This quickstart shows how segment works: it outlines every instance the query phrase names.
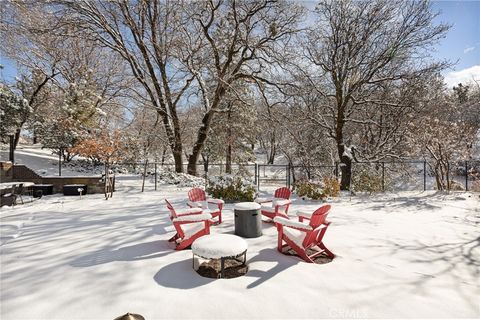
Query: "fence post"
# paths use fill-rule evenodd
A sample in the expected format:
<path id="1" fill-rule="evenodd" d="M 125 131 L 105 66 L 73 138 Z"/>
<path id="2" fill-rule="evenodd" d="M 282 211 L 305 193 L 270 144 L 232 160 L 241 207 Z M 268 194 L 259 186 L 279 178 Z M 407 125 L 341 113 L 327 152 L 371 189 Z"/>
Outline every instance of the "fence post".
<path id="1" fill-rule="evenodd" d="M 289 189 L 290 188 L 289 183 L 289 171 L 290 173 L 289 168 L 289 164 L 287 164 L 286 167 L 286 185 Z"/>
<path id="2" fill-rule="evenodd" d="M 447 162 L 447 191 L 450 191 L 450 165 L 448 161 Z"/>
<path id="3" fill-rule="evenodd" d="M 468 191 L 468 161 L 465 161 L 465 190 Z"/>
<path id="4" fill-rule="evenodd" d="M 257 179 L 258 181 L 257 177 L 258 165 L 259 164 L 255 163 L 254 168 L 255 171 L 254 176 L 255 177 L 254 180 L 255 185 L 257 185 Z"/>
<path id="5" fill-rule="evenodd" d="M 382 162 L 382 192 L 385 192 L 385 164 L 386 163 Z"/>
<path id="6" fill-rule="evenodd" d="M 426 160 L 424 160 L 423 167 L 423 179 L 424 191 L 426 191 Z"/>
<path id="7" fill-rule="evenodd" d="M 260 164 L 258 167 L 258 173 L 257 186 L 257 190 L 260 191 Z"/>
<path id="8" fill-rule="evenodd" d="M 289 163 L 288 179 L 288 183 L 290 189 L 291 187 L 291 177 L 292 167 Z"/>
<path id="9" fill-rule="evenodd" d="M 157 191 L 157 162 L 155 161 L 154 165 L 155 175 L 154 173 L 155 181 L 155 191 Z"/>

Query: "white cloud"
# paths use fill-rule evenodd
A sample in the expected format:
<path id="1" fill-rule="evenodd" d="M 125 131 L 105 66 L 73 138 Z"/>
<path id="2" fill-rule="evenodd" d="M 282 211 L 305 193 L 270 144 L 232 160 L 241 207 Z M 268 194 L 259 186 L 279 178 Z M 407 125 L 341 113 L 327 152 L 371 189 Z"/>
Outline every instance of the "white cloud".
<path id="1" fill-rule="evenodd" d="M 474 50 L 475 48 L 475 46 L 471 46 L 473 47 L 469 47 L 463 50 L 464 55 L 465 54 Z"/>
<path id="2" fill-rule="evenodd" d="M 447 73 L 445 76 L 445 82 L 450 89 L 454 86 L 458 85 L 460 83 L 465 84 L 474 80 L 480 81 L 480 65 L 476 65 L 459 71 L 455 71 Z"/>

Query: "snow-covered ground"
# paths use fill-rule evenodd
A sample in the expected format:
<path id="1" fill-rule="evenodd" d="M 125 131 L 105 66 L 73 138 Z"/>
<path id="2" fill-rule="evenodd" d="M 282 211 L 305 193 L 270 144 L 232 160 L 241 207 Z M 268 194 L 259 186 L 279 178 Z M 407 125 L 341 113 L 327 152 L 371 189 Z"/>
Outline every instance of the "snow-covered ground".
<path id="1" fill-rule="evenodd" d="M 15 152 L 15 163 L 25 165 L 39 174 L 43 176 L 58 176 L 59 171 L 58 164 L 58 156 L 53 154 L 51 149 L 42 149 L 40 145 L 22 145 L 20 144 Z M 81 172 L 75 168 L 71 168 L 62 163 L 62 176 L 91 176 L 92 172 L 87 171 Z M 3 161 L 9 161 L 9 151 L 4 146 L 0 151 L 0 159 Z"/>
<path id="2" fill-rule="evenodd" d="M 192 270 L 192 254 L 190 250 L 176 251 L 167 240 L 174 234 L 163 199 L 171 199 L 176 206 L 184 205 L 188 189 L 161 185 L 158 190 L 141 193 L 134 189 L 116 192 L 107 202 L 100 194 L 81 197 L 48 196 L 31 203 L 1 210 L 1 319 L 112 319 L 129 311 L 141 314 L 147 319 L 200 318 L 376 318 L 432 317 L 439 318 L 480 318 L 480 203 L 478 194 L 460 193 L 406 192 L 365 197 L 343 197 L 332 202 L 333 209 L 329 217 L 332 224 L 325 237 L 325 244 L 338 256 L 330 264 L 306 264 L 296 257 L 283 255 L 276 251 L 276 230 L 272 224 L 263 223 L 263 237 L 247 239 L 249 272 L 244 277 L 216 280 L 201 277 Z M 234 233 L 232 205 L 226 205 L 223 224 L 212 227 L 212 233 Z M 320 204 L 296 199 L 292 209 L 314 210 Z"/>

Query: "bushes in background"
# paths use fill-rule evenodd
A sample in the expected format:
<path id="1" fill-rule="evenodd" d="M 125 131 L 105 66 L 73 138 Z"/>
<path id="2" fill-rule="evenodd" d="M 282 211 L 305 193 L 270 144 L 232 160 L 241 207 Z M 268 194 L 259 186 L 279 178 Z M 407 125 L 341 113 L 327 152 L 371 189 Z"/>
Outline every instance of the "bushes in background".
<path id="1" fill-rule="evenodd" d="M 322 182 L 317 182 L 305 180 L 301 180 L 296 182 L 294 186 L 296 191 L 296 194 L 301 197 L 310 199 L 315 200 L 324 200 L 329 197 L 335 197 L 339 195 L 340 189 L 340 185 L 336 178 L 332 177 L 325 177 Z"/>
<path id="2" fill-rule="evenodd" d="M 219 198 L 229 202 L 253 201 L 256 196 L 256 188 L 253 182 L 239 176 L 224 175 L 220 176 L 210 177 L 206 191 L 214 198 Z"/>

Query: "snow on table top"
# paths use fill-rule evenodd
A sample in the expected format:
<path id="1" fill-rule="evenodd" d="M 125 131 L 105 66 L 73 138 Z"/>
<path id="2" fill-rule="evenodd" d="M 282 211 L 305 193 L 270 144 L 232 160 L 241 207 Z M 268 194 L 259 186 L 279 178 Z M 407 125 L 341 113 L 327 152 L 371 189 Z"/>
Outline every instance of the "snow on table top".
<path id="1" fill-rule="evenodd" d="M 204 258 L 214 259 L 218 259 L 222 257 L 233 257 L 243 253 L 243 252 L 247 250 L 248 246 L 247 242 L 242 238 L 234 235 L 226 234 L 213 234 L 211 235 L 203 236 L 193 242 L 192 246 L 192 250 L 193 254 L 200 256 Z"/>
<path id="2" fill-rule="evenodd" d="M 273 224 L 263 224 L 262 237 L 245 239 L 248 245 L 249 272 L 243 277 L 221 281 L 201 277 L 192 268 L 192 250 L 176 251 L 174 243 L 168 241 L 175 233 L 167 208 L 162 203 L 163 198 L 171 199 L 174 208 L 184 204 L 189 188 L 161 185 L 158 191 L 117 191 L 107 202 L 102 194 L 85 195 L 82 199 L 60 195 L 45 196 L 38 200 L 13 207 L 2 207 L 0 217 L 0 236 L 3 244 L 0 248 L 1 319 L 113 319 L 128 311 L 142 314 L 147 319 L 206 319 L 231 319 L 233 314 L 241 318 L 265 319 L 284 318 L 480 318 L 477 300 L 480 293 L 478 231 L 480 201 L 477 193 L 404 192 L 365 196 L 345 196 L 334 200 L 335 211 L 329 215 L 330 225 L 322 241 L 337 257 L 330 263 L 319 265 L 308 264 L 293 256 L 283 255 L 276 250 L 278 232 Z M 211 234 L 232 233 L 234 221 L 233 204 L 225 204 L 222 224 L 210 228 Z M 318 202 L 299 200 L 293 204 L 293 209 L 311 212 L 318 208 Z M 188 308 L 180 307 L 183 301 L 188 301 Z"/>
<path id="3" fill-rule="evenodd" d="M 261 205 L 255 202 L 239 202 L 241 203 L 235 203 L 234 210 L 244 211 L 243 210 L 247 211 L 248 210 L 259 210 L 261 207 Z"/>

